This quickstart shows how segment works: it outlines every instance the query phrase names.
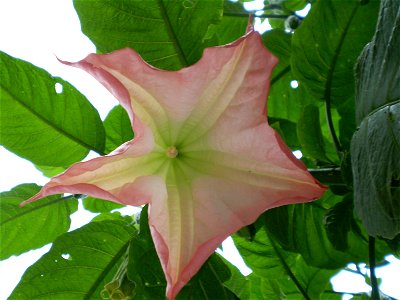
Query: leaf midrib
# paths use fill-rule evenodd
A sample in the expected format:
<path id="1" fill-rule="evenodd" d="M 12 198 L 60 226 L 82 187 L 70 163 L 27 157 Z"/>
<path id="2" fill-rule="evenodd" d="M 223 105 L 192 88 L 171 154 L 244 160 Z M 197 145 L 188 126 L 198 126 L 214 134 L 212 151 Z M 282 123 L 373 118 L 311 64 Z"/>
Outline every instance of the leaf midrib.
<path id="1" fill-rule="evenodd" d="M 172 42 L 176 51 L 178 58 L 181 64 L 181 67 L 185 67 L 189 65 L 182 48 L 176 35 L 174 31 L 171 23 L 169 18 L 164 4 L 162 0 L 157 0 L 160 11 L 161 16 L 164 21 L 166 31 Z"/>
<path id="2" fill-rule="evenodd" d="M 19 97 L 14 96 L 8 88 L 3 86 L 4 85 L 0 85 L 1 90 L 11 99 L 19 104 L 38 119 L 45 124 L 51 128 L 58 132 L 63 136 L 76 143 L 84 148 L 88 150 L 92 150 L 101 155 L 105 155 L 105 153 L 99 149 L 98 149 L 92 145 L 87 144 L 86 142 L 80 139 L 65 131 L 54 123 L 51 122 L 43 116 L 38 113 L 25 103 L 18 98 Z"/>

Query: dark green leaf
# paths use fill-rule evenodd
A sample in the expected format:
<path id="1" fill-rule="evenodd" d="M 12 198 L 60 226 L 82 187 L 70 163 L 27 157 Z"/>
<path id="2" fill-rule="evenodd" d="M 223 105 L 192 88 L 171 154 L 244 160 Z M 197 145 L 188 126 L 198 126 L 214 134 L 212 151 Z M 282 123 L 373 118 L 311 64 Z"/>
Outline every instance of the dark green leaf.
<path id="1" fill-rule="evenodd" d="M 120 106 L 115 106 L 109 113 L 104 121 L 104 125 L 106 133 L 106 143 L 105 150 L 107 154 L 114 150 L 121 145 L 126 142 L 133 139 L 133 133 L 131 123 L 128 116 L 127 112 Z"/>
<path id="2" fill-rule="evenodd" d="M 9 298 L 18 300 L 27 299 L 99 299 L 104 286 L 114 275 L 125 254 L 134 231 L 134 229 L 126 223 L 117 221 L 105 221 L 101 222 L 94 222 L 72 232 L 67 233 L 59 237 L 54 243 L 50 251 L 26 271 L 21 280 Z"/>
<path id="3" fill-rule="evenodd" d="M 393 238 L 400 233 L 400 98 L 400 57 L 398 53 L 400 42 L 400 3 L 396 1 L 382 1 L 376 32 L 370 44 L 366 46 L 360 56 L 356 70 L 357 86 L 356 102 L 357 118 L 360 128 L 354 135 L 351 144 L 351 155 L 354 180 L 355 200 L 356 211 L 370 235 L 388 238 Z"/>
<path id="4" fill-rule="evenodd" d="M 123 205 L 113 202 L 88 196 L 88 197 L 84 198 L 83 200 L 83 204 L 84 208 L 92 212 L 97 213 L 102 213 L 109 212 L 112 210 L 124 207 Z"/>
<path id="5" fill-rule="evenodd" d="M 400 43 L 400 1 L 390 1 L 384 0 L 382 3 L 375 35 L 372 40 L 364 49 L 359 58 L 356 70 L 356 107 L 357 123 L 360 124 L 363 119 L 374 110 L 392 102 L 400 98 L 400 57 L 399 53 Z"/>
<path id="6" fill-rule="evenodd" d="M 345 101 L 354 94 L 354 83 L 353 70 L 356 59 L 362 49 L 372 36 L 377 16 L 379 2 L 372 0 L 366 5 L 361 5 L 359 0 L 337 1 L 327 0 L 314 3 L 311 10 L 301 25 L 294 33 L 292 47 L 293 45 L 292 65 L 295 76 L 316 98 L 331 102 L 335 104 L 339 104 Z"/>
<path id="7" fill-rule="evenodd" d="M 7 192 L 0 193 L 0 226 L 1 240 L 0 259 L 5 259 L 13 255 L 18 255 L 30 250 L 39 248 L 54 241 L 60 235 L 68 230 L 70 226 L 70 215 L 77 210 L 77 201 L 73 198 L 67 199 L 63 198 L 59 195 L 50 196 L 36 202 L 28 204 L 22 208 L 18 205 L 23 201 L 38 193 L 41 187 L 34 184 L 24 184 L 18 186 Z"/>
<path id="8" fill-rule="evenodd" d="M 218 23 L 222 16 L 223 9 L 222 0 L 205 1 L 195 0 L 188 1 L 184 0 L 158 0 L 138 1 L 122 0 L 118 1 L 110 0 L 93 1 L 81 0 L 74 0 L 74 5 L 81 21 L 82 30 L 95 44 L 99 52 L 106 53 L 126 47 L 134 49 L 149 63 L 162 69 L 175 70 L 195 63 L 200 57 L 204 48 L 203 44 L 209 25 Z"/>
<path id="9" fill-rule="evenodd" d="M 400 179 L 400 100 L 397 104 L 389 105 L 377 111 L 363 120 L 358 131 L 354 134 L 351 149 L 351 153 L 354 182 L 354 188 L 355 208 L 369 234 L 373 236 L 380 236 L 391 239 L 400 233 L 400 187 L 399 183 Z"/>
<path id="10" fill-rule="evenodd" d="M 73 86 L 59 78 L 53 77 L 45 71 L 28 63 L 10 56 L 4 53 L 0 53 L 0 143 L 12 152 L 29 160 L 36 164 L 56 167 L 69 165 L 84 158 L 91 149 L 101 154 L 104 149 L 104 130 L 98 113 L 85 97 L 76 90 Z M 56 93 L 57 85 L 62 86 L 62 92 Z"/>

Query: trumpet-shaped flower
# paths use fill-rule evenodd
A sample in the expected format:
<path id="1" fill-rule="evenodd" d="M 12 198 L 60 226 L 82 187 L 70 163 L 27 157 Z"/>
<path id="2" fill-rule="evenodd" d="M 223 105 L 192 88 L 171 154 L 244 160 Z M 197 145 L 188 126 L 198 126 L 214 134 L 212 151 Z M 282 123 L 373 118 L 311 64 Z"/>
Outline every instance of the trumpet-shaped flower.
<path id="1" fill-rule="evenodd" d="M 149 65 L 132 49 L 124 49 L 105 55 L 91 54 L 80 62 L 67 64 L 81 68 L 91 74 L 113 94 L 128 113 L 135 133 L 134 139 L 122 145 L 110 154 L 73 165 L 63 173 L 51 179 L 38 194 L 25 202 L 30 202 L 51 194 L 63 193 L 86 194 L 96 197 L 134 206 L 149 204 L 149 224 L 156 249 L 167 280 L 167 298 L 173 299 L 224 239 L 242 227 L 251 223 L 265 210 L 287 204 L 311 201 L 321 196 L 325 188 L 310 175 L 303 164 L 294 157 L 291 151 L 267 122 L 266 103 L 271 72 L 278 60 L 264 48 L 259 34 L 250 28 L 246 35 L 231 44 L 206 49 L 201 59 L 196 64 L 178 71 L 163 71 Z"/>

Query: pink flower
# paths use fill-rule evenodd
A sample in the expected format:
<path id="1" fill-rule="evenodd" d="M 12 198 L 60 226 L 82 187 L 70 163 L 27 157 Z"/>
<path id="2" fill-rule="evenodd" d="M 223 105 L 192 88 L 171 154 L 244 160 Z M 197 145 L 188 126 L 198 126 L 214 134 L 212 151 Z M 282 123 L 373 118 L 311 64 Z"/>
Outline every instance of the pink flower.
<path id="1" fill-rule="evenodd" d="M 265 111 L 271 73 L 278 60 L 264 48 L 259 34 L 251 28 L 247 34 L 231 44 L 206 49 L 201 60 L 194 65 L 177 71 L 165 71 L 157 69 L 145 63 L 137 53 L 130 49 L 123 49 L 107 55 L 92 54 L 80 62 L 69 64 L 85 70 L 106 86 L 128 112 L 135 134 L 135 139 L 122 145 L 109 155 L 75 164 L 63 173 L 55 177 L 36 195 L 23 203 L 30 202 L 51 194 L 64 193 L 79 193 L 134 206 L 149 204 L 149 224 L 157 252 L 168 283 L 167 298 L 173 299 L 223 240 L 244 226 L 254 222 L 261 213 L 268 209 L 287 204 L 311 201 L 321 196 L 325 188 L 310 175 L 303 164 L 294 157 L 291 151 L 272 128 L 268 125 Z"/>

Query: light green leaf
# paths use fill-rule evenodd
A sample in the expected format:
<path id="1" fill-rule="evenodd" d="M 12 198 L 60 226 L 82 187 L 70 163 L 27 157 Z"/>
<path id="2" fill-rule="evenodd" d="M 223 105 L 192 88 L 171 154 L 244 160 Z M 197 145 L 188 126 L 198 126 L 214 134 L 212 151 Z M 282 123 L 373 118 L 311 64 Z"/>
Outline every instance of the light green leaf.
<path id="1" fill-rule="evenodd" d="M 106 283 L 112 279 L 127 250 L 134 229 L 125 222 L 115 221 L 104 221 L 90 223 L 84 227 L 60 236 L 54 243 L 51 250 L 25 272 L 20 282 L 10 296 L 9 300 L 38 299 L 99 299 L 101 291 Z"/>
<path id="2" fill-rule="evenodd" d="M 83 199 L 83 204 L 84 208 L 94 213 L 104 213 L 112 211 L 112 210 L 124 207 L 123 205 L 114 202 L 96 198 L 88 196 Z"/>
<path id="3" fill-rule="evenodd" d="M 28 63 L 0 52 L 0 144 L 12 152 L 31 161 L 35 164 L 58 167 L 67 166 L 84 158 L 91 149 L 101 154 L 104 149 L 104 129 L 98 113 L 85 97 L 76 90 L 73 86 L 59 78 L 53 77 L 45 71 Z M 56 93 L 57 87 L 62 88 L 62 92 Z"/>
<path id="4" fill-rule="evenodd" d="M 204 48 L 203 41 L 208 29 L 209 25 L 218 23 L 221 19 L 223 10 L 222 1 L 180 0 L 119 1 L 107 0 L 89 1 L 85 0 L 74 0 L 74 5 L 81 21 L 82 30 L 95 44 L 99 52 L 106 53 L 129 46 L 136 51 L 150 64 L 163 69 L 174 70 L 193 64 L 200 58 Z"/>
<path id="5" fill-rule="evenodd" d="M 104 125 L 106 133 L 106 143 L 105 150 L 107 154 L 114 150 L 121 145 L 126 142 L 133 139 L 132 126 L 127 113 L 121 106 L 115 106 L 109 113 L 104 121 Z"/>
<path id="6" fill-rule="evenodd" d="M 1 238 L 0 259 L 5 259 L 13 255 L 18 255 L 33 249 L 36 249 L 54 241 L 60 235 L 68 230 L 70 226 L 70 215 L 77 210 L 77 201 L 73 198 L 66 199 L 58 195 L 50 196 L 36 202 L 28 204 L 22 208 L 18 205 L 23 201 L 29 198 L 38 192 L 42 188 L 34 184 L 24 184 L 18 186 L 7 192 L 0 193 L 0 232 Z"/>

